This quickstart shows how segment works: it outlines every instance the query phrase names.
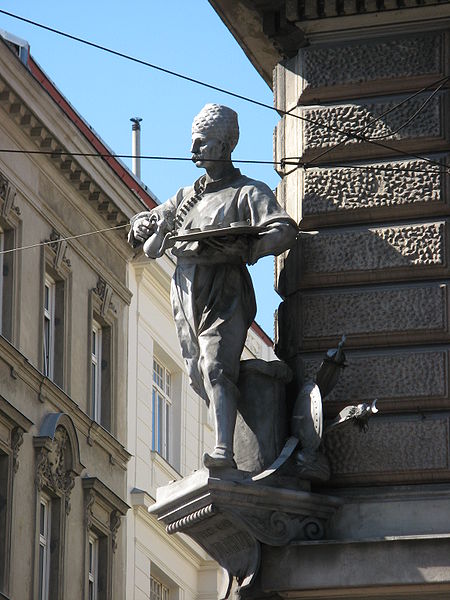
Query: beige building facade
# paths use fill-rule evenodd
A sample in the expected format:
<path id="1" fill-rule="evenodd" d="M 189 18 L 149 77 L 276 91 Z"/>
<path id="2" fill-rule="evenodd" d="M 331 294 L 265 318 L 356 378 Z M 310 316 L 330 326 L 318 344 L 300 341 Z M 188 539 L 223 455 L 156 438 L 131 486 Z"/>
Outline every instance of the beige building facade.
<path id="1" fill-rule="evenodd" d="M 128 282 L 128 265 L 131 255 L 124 228 L 85 236 L 81 234 L 124 226 L 145 200 L 150 207 L 155 201 L 139 184 L 134 186 L 142 198 L 131 192 L 125 178 L 133 178 L 117 161 L 70 155 L 101 151 L 101 142 L 53 85 L 30 55 L 27 43 L 6 34 L 0 41 L 0 147 L 5 150 L 0 157 L 1 330 L 0 351 L 0 598 L 12 600 L 121 599 L 125 598 L 127 483 L 127 367 L 128 312 L 131 298 Z"/>
<path id="2" fill-rule="evenodd" d="M 181 534 L 168 535 L 163 524 L 159 523 L 154 515 L 148 515 L 148 508 L 154 504 L 157 488 L 179 479 L 201 468 L 203 452 L 212 449 L 214 442 L 214 431 L 205 403 L 191 388 L 180 353 L 170 305 L 170 284 L 175 265 L 168 255 L 158 261 L 148 260 L 140 253 L 130 265 L 129 286 L 133 296 L 130 307 L 129 336 L 128 449 L 132 455 L 128 471 L 128 504 L 132 507 L 127 516 L 128 567 L 127 572 L 127 599 L 132 600 L 215 600 L 218 592 L 218 565 L 194 542 Z M 249 331 L 242 359 L 262 358 L 266 360 L 275 359 L 270 340 L 255 323 Z"/>
<path id="3" fill-rule="evenodd" d="M 112 153 L 62 95 L 31 56 L 26 42 L 4 32 L 0 42 L 0 147 L 9 151 L 0 153 L 0 348 L 0 598 L 7 600 L 141 600 L 212 600 L 217 597 L 217 566 L 200 547 L 181 535 L 169 536 L 147 509 L 154 501 L 156 488 L 200 468 L 203 451 L 213 444 L 213 429 L 203 402 L 190 389 L 172 319 L 169 293 L 174 264 L 169 255 L 155 262 L 132 250 L 125 237 L 130 216 L 156 205 L 156 197 L 115 158 L 102 159 L 78 154 Z M 243 358 L 275 358 L 269 337 L 254 323 L 248 335 Z"/>

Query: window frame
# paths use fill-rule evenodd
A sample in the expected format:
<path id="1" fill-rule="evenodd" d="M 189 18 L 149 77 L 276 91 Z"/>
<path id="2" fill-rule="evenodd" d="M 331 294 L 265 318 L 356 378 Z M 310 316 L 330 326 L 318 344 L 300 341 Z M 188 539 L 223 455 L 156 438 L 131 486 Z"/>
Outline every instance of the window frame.
<path id="1" fill-rule="evenodd" d="M 88 304 L 88 321 L 87 325 L 86 352 L 87 361 L 86 365 L 87 373 L 87 401 L 86 411 L 90 418 L 95 421 L 112 434 L 116 433 L 116 399 L 118 365 L 117 352 L 117 315 L 111 308 L 104 310 L 102 297 L 98 293 L 97 288 L 90 289 Z M 100 415 L 100 420 L 96 420 L 92 395 L 92 330 L 95 323 L 102 329 L 101 340 L 102 344 L 100 368 L 101 378 L 100 398 L 101 402 Z"/>
<path id="2" fill-rule="evenodd" d="M 100 542 L 98 536 L 92 532 L 89 532 L 88 541 L 88 600 L 98 600 L 99 594 L 98 582 L 99 568 L 99 546 Z"/>
<path id="3" fill-rule="evenodd" d="M 152 380 L 152 450 L 156 452 L 169 462 L 171 457 L 170 446 L 170 430 L 172 414 L 172 373 L 158 357 L 154 355 L 153 359 Z M 161 384 L 157 379 L 162 379 Z"/>
<path id="4" fill-rule="evenodd" d="M 43 334 L 42 338 L 43 346 L 43 374 L 53 381 L 54 373 L 55 343 L 55 315 L 56 293 L 56 281 L 46 272 L 44 279 L 44 287 L 43 310 L 42 314 L 43 322 Z M 47 304 L 47 289 L 48 291 L 48 307 Z M 46 346 L 46 342 L 48 339 L 48 349 Z M 47 322 L 48 324 L 48 337 L 47 334 Z"/>
<path id="5" fill-rule="evenodd" d="M 39 516 L 38 520 L 39 526 L 39 538 L 38 551 L 39 555 L 38 564 L 38 596 L 39 600 L 49 600 L 50 582 L 51 548 L 51 499 L 48 495 L 41 493 L 39 500 Z M 41 520 L 43 506 L 44 508 L 44 533 L 42 533 L 42 525 Z M 41 550 L 43 547 L 43 558 L 41 563 Z"/>
<path id="6" fill-rule="evenodd" d="M 150 600 L 170 600 L 170 588 L 159 579 L 150 572 Z M 154 591 L 154 587 L 159 588 L 159 593 Z"/>
<path id="7" fill-rule="evenodd" d="M 93 420 L 99 423 L 102 423 L 102 359 L 103 329 L 100 323 L 94 318 L 92 322 L 91 333 L 91 367 L 90 371 L 91 381 L 91 411 Z"/>

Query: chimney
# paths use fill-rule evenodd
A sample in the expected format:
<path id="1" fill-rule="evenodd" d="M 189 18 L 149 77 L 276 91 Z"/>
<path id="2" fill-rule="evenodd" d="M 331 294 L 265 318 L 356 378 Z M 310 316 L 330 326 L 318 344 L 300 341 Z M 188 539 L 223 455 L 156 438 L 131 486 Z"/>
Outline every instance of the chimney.
<path id="1" fill-rule="evenodd" d="M 140 147 L 140 134 L 141 128 L 140 123 L 143 119 L 138 117 L 134 117 L 129 120 L 132 122 L 132 171 L 135 176 L 139 179 L 141 178 L 141 163 L 140 158 L 141 154 Z"/>

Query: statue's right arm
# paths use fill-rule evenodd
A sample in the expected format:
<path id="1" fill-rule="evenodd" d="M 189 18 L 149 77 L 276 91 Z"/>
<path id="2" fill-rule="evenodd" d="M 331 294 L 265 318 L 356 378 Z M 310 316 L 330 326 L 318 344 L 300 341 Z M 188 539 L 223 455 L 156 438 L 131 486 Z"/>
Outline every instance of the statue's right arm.
<path id="1" fill-rule="evenodd" d="M 176 206 L 176 197 L 175 197 L 149 211 L 145 211 L 134 215 L 130 221 L 130 228 L 128 240 L 134 249 L 143 245 L 148 238 L 162 227 L 167 231 L 172 230 L 175 216 Z"/>

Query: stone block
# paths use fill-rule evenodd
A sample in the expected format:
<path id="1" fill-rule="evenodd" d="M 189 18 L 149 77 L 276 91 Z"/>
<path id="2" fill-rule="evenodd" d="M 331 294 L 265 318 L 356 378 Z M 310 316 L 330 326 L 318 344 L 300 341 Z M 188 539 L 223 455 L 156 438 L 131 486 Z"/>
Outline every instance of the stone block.
<path id="1" fill-rule="evenodd" d="M 419 344 L 425 342 L 450 341 L 450 334 L 448 326 L 448 296 L 446 283 L 433 282 L 428 284 L 406 284 L 402 286 L 387 286 L 355 288 L 349 288 L 345 290 L 325 291 L 297 292 L 288 298 L 280 305 L 278 317 L 279 341 L 278 349 L 282 358 L 287 360 L 302 351 L 325 350 L 333 346 L 344 332 L 347 336 L 346 347 L 377 346 L 400 346 L 406 344 Z"/>
<path id="2" fill-rule="evenodd" d="M 356 86 L 358 96 L 366 96 L 375 92 L 379 94 L 408 89 L 417 90 L 443 77 L 448 66 L 448 36 L 443 32 L 432 32 L 421 35 L 407 36 L 383 39 L 359 40 L 355 42 L 343 44 L 323 45 L 316 44 L 300 49 L 298 56 L 299 76 L 303 90 L 300 99 L 300 103 L 310 103 L 315 101 L 354 96 Z"/>
<path id="3" fill-rule="evenodd" d="M 428 162 L 421 160 L 405 160 L 376 163 L 367 166 L 381 169 L 374 170 L 357 167 L 337 167 L 309 168 L 303 173 L 302 227 L 314 227 L 325 223 L 329 225 L 343 222 L 385 220 L 404 216 L 410 217 L 450 213 L 450 196 L 448 188 L 448 179 L 442 171 L 449 163 L 449 156 L 439 158 L 429 157 L 442 163 L 442 168 L 432 168 Z M 301 188 L 297 186 L 297 197 Z"/>
<path id="4" fill-rule="evenodd" d="M 406 600 L 447 600 L 450 587 L 450 570 L 448 556 L 450 549 L 450 539 L 448 535 L 438 536 L 409 536 L 367 540 L 358 542 L 348 541 L 313 543 L 297 543 L 281 548 L 265 547 L 262 555 L 260 589 L 249 595 L 249 599 L 264 598 L 263 590 L 269 596 L 268 592 L 275 591 L 283 598 L 294 598 L 304 600 L 344 599 L 361 600 L 401 599 Z"/>
<path id="5" fill-rule="evenodd" d="M 439 348 L 377 351 L 346 351 L 347 367 L 342 372 L 339 380 L 332 392 L 324 400 L 324 411 L 326 416 L 334 417 L 345 405 L 371 401 L 377 397 L 377 405 L 381 413 L 388 411 L 425 411 L 431 409 L 450 409 L 450 401 L 447 377 L 449 370 L 449 348 L 437 347 Z M 304 355 L 303 362 L 305 379 L 312 378 L 316 372 L 323 358 L 321 355 Z"/>
<path id="6" fill-rule="evenodd" d="M 316 235 L 302 236 L 299 241 L 303 267 L 302 271 L 297 267 L 299 287 L 316 287 L 320 285 L 341 285 L 345 283 L 356 283 L 437 277 L 449 277 L 448 252 L 448 224 L 445 220 L 434 222 L 398 224 L 373 227 L 354 227 L 336 230 L 322 230 Z"/>
<path id="7" fill-rule="evenodd" d="M 314 159 L 325 150 L 341 142 L 342 144 L 320 160 L 326 161 L 381 156 L 398 156 L 396 151 L 386 149 L 385 144 L 404 152 L 425 152 L 445 150 L 448 146 L 450 136 L 448 120 L 449 92 L 440 92 L 423 107 L 426 96 L 421 95 L 400 106 L 396 107 L 407 96 L 399 96 L 375 100 L 371 99 L 324 106 L 313 106 L 297 109 L 299 115 L 307 120 L 297 120 L 299 129 L 297 142 L 294 136 L 286 137 L 289 142 L 285 144 L 286 157 L 301 156 L 302 160 L 309 161 Z M 356 134 L 362 133 L 376 143 L 347 137 L 344 130 Z M 408 121 L 422 106 L 423 109 L 418 118 Z M 292 121 L 295 117 L 283 116 L 286 128 L 287 120 Z"/>
<path id="8" fill-rule="evenodd" d="M 365 434 L 358 426 L 352 424 L 333 430 L 324 438 L 325 448 L 330 461 L 332 477 L 330 483 L 335 486 L 385 484 L 412 484 L 424 482 L 450 482 L 449 453 L 449 420 L 448 413 L 429 413 L 428 415 L 376 416 L 370 421 L 369 430 Z"/>

